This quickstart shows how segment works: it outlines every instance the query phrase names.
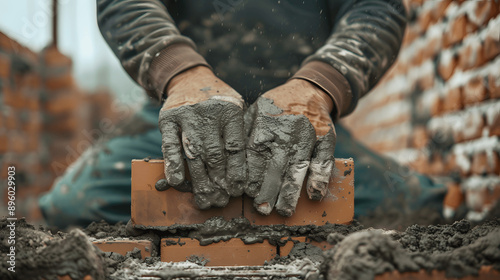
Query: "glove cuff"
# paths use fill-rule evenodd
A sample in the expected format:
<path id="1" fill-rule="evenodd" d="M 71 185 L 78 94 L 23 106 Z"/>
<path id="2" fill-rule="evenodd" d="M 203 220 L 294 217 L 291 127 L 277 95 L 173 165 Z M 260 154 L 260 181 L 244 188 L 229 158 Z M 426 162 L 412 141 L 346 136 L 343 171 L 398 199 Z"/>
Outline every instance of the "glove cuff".
<path id="1" fill-rule="evenodd" d="M 191 68 L 198 66 L 205 66 L 211 68 L 204 58 L 199 54 L 190 46 L 186 44 L 174 44 L 160 51 L 153 59 L 148 73 L 149 79 L 149 84 L 152 86 L 152 90 L 148 90 L 148 94 L 152 97 L 161 101 L 166 97 L 166 87 L 170 80 L 176 75 Z"/>
<path id="2" fill-rule="evenodd" d="M 307 63 L 297 71 L 290 79 L 304 79 L 314 84 L 326 92 L 332 99 L 334 103 L 334 110 L 331 112 L 335 120 L 347 114 L 353 97 L 350 86 L 346 78 L 338 71 L 330 65 L 326 63 L 318 61 L 312 61 Z"/>

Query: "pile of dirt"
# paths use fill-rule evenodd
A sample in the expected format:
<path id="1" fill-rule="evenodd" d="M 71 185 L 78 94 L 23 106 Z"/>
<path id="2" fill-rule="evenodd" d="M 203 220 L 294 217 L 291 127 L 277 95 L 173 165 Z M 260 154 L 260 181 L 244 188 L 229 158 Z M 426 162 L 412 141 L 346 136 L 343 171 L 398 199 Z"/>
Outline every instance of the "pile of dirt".
<path id="1" fill-rule="evenodd" d="M 379 229 L 367 229 L 345 236 L 333 232 L 329 239 L 336 246 L 327 252 L 321 270 L 327 279 L 372 279 L 375 275 L 395 270 L 402 272 L 426 270 L 430 271 L 434 270 L 445 271 L 447 277 L 459 278 L 471 275 L 477 275 L 482 266 L 491 266 L 495 269 L 500 271 L 500 219 L 498 218 L 472 228 L 470 222 L 463 220 L 450 225 L 428 226 L 411 225 L 405 232 L 388 231 Z"/>
<path id="2" fill-rule="evenodd" d="M 2 253 L 0 256 L 0 279 L 56 279 L 57 276 L 69 275 L 73 279 L 82 279 L 89 274 L 94 279 L 105 279 L 106 275 L 106 262 L 102 252 L 91 243 L 88 237 L 80 229 L 74 229 L 67 233 L 60 232 L 56 234 L 53 234 L 43 228 L 35 229 L 35 227 L 26 223 L 24 219 L 15 221 L 15 244 L 8 243 L 11 230 L 6 227 L 12 222 L 0 218 L 0 250 Z M 15 247 L 15 272 L 8 271 L 10 264 L 7 262 L 11 259 L 5 252 L 11 251 L 11 247 Z"/>

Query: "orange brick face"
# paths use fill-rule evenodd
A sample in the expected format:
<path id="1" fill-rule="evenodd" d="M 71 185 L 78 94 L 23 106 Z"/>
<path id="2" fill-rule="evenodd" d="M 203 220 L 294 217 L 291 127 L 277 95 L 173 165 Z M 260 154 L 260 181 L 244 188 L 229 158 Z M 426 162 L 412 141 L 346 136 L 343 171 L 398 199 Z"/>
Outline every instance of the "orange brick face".
<path id="1" fill-rule="evenodd" d="M 223 208 L 214 208 L 206 210 L 199 210 L 195 205 L 193 193 L 184 192 L 180 192 L 172 188 L 161 192 L 157 191 L 154 186 L 157 181 L 164 178 L 163 160 L 151 160 L 148 162 L 141 160 L 132 160 L 132 194 L 131 217 L 133 224 L 141 226 L 171 226 L 175 224 L 182 224 L 182 225 L 203 223 L 208 219 L 215 216 L 221 216 L 228 220 L 242 216 L 242 202 L 241 198 L 232 198 L 227 206 Z"/>
<path id="2" fill-rule="evenodd" d="M 304 186 L 295 214 L 291 217 L 285 218 L 274 212 L 269 216 L 263 216 L 257 213 L 253 207 L 252 199 L 232 198 L 229 204 L 223 208 L 214 208 L 207 210 L 199 210 L 195 205 L 192 193 L 178 191 L 172 188 L 161 192 L 157 191 L 154 186 L 157 181 L 164 178 L 163 169 L 163 160 L 152 160 L 148 162 L 137 160 L 132 160 L 132 195 L 131 218 L 135 225 L 141 227 L 163 227 L 178 224 L 185 225 L 202 223 L 213 216 L 221 216 L 227 220 L 238 217 L 244 216 L 256 225 L 278 224 L 295 225 L 323 225 L 327 223 L 334 223 L 345 224 L 351 222 L 354 214 L 354 164 L 352 159 L 336 159 L 336 168 L 330 182 L 330 195 L 320 202 L 309 200 Z"/>
<path id="3" fill-rule="evenodd" d="M 315 201 L 308 199 L 305 186 L 302 188 L 302 192 L 298 202 L 295 214 L 288 218 L 281 216 L 274 211 L 268 216 L 264 216 L 258 213 L 252 206 L 252 199 L 246 198 L 244 202 L 244 215 L 252 224 L 259 225 L 284 224 L 289 226 L 314 224 L 315 225 L 323 225 L 327 223 L 346 224 L 352 221 L 354 213 L 354 164 L 352 159 L 336 159 L 334 174 L 331 178 L 329 185 L 330 195 L 325 198 L 321 201 Z"/>
<path id="4" fill-rule="evenodd" d="M 263 265 L 265 261 L 269 261 L 275 257 L 277 253 L 276 247 L 270 244 L 267 240 L 262 243 L 246 244 L 238 238 L 234 238 L 227 241 L 222 241 L 205 246 L 200 246 L 199 241 L 195 239 L 187 238 L 165 238 L 161 240 L 160 251 L 161 261 L 166 262 L 180 262 L 185 261 L 194 256 L 207 261 L 206 266 L 246 266 Z"/>

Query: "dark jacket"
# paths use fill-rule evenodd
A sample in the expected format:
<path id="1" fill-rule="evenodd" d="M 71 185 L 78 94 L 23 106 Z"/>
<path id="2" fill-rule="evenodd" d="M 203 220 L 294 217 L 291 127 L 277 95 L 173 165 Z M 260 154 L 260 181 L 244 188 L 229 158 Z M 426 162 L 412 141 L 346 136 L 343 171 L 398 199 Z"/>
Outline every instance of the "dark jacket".
<path id="1" fill-rule="evenodd" d="M 291 77 L 306 79 L 316 84 L 332 96 L 336 107 L 333 118 L 337 118 L 352 112 L 360 98 L 373 87 L 395 60 L 401 44 L 406 23 L 405 10 L 400 0 L 322 0 L 187 0 L 183 1 L 135 0 L 98 0 L 97 10 L 99 27 L 101 32 L 129 75 L 148 91 L 153 98 L 164 99 L 164 90 L 169 80 L 179 72 L 198 65 L 210 65 L 216 74 L 234 88 L 250 103 L 266 91 L 285 82 Z"/>

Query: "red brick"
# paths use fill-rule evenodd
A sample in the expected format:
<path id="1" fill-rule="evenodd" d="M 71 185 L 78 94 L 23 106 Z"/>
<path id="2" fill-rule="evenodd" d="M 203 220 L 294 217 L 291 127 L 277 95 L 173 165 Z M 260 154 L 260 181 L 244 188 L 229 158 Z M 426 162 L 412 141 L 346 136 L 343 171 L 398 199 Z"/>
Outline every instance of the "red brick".
<path id="1" fill-rule="evenodd" d="M 493 99 L 500 98 L 500 77 L 495 77 L 494 75 L 490 74 L 488 77 L 488 89 L 490 97 L 491 98 Z"/>
<path id="2" fill-rule="evenodd" d="M 10 60 L 8 56 L 0 53 L 0 78 L 2 78 L 6 79 L 10 76 L 10 72 L 11 66 Z"/>
<path id="3" fill-rule="evenodd" d="M 324 251 L 330 249 L 334 247 L 335 246 L 330 244 L 326 241 L 318 242 L 306 237 L 292 237 L 288 238 L 284 238 L 281 240 L 286 240 L 286 243 L 283 244 L 285 245 L 279 246 L 279 253 L 280 257 L 284 257 L 288 255 L 289 255 L 295 244 L 299 242 L 303 243 L 307 243 L 317 247 Z"/>
<path id="4" fill-rule="evenodd" d="M 464 106 L 463 101 L 463 97 L 462 88 L 458 87 L 450 89 L 449 89 L 445 96 L 445 98 L 443 101 L 443 111 L 448 112 L 457 111 L 463 109 Z"/>
<path id="5" fill-rule="evenodd" d="M 262 265 L 276 256 L 276 247 L 270 244 L 267 240 L 262 243 L 246 244 L 240 239 L 234 238 L 227 241 L 222 241 L 205 246 L 201 246 L 198 240 L 189 238 L 163 238 L 161 241 L 161 261 L 166 262 L 180 262 L 188 260 L 192 255 L 208 261 L 206 266 L 249 266 Z"/>
<path id="6" fill-rule="evenodd" d="M 484 0 L 480 1 L 476 1 L 476 4 L 475 11 L 469 11 L 467 12 L 472 12 L 474 13 L 473 17 L 476 19 L 473 23 L 476 27 L 480 27 L 485 25 L 489 20 L 498 14 L 498 8 L 496 3 L 494 2 L 497 0 Z"/>
<path id="7" fill-rule="evenodd" d="M 125 256 L 127 253 L 133 251 L 136 247 L 141 251 L 141 255 L 142 259 L 147 257 L 151 257 L 154 249 L 151 241 L 147 240 L 136 240 L 124 239 L 122 240 L 99 240 L 93 241 L 93 244 L 98 247 L 101 251 L 106 252 L 113 252 Z"/>
<path id="8" fill-rule="evenodd" d="M 78 127 L 81 121 L 76 114 L 70 114 L 63 118 L 60 118 L 56 121 L 51 121 L 50 123 L 44 124 L 43 129 L 48 132 L 59 134 L 69 133 L 73 133 L 74 132 L 76 127 Z"/>
<path id="9" fill-rule="evenodd" d="M 188 192 L 180 192 L 172 188 L 165 191 L 160 192 L 155 189 L 155 183 L 159 180 L 164 178 L 164 171 L 163 160 L 151 160 L 148 162 L 141 160 L 132 160 L 132 194 L 131 217 L 132 222 L 136 225 L 157 227 L 166 226 L 171 226 L 175 224 L 183 224 L 181 225 L 203 223 L 208 219 L 215 216 L 221 216 L 228 220 L 242 216 L 242 198 L 232 198 L 227 206 L 223 208 L 214 208 L 206 210 L 199 210 L 195 204 L 193 194 Z"/>
<path id="10" fill-rule="evenodd" d="M 27 151 L 27 140 L 24 134 L 20 132 L 16 131 L 16 132 L 13 131 L 8 134 L 8 142 L 7 146 L 9 151 L 21 154 Z"/>
<path id="11" fill-rule="evenodd" d="M 481 152 L 483 153 L 477 153 L 472 157 L 472 161 L 471 170 L 472 174 L 479 175 L 487 174 L 488 172 L 488 161 L 487 157 L 486 152 Z"/>
<path id="12" fill-rule="evenodd" d="M 448 190 L 444 200 L 444 206 L 446 206 L 454 210 L 458 208 L 463 203 L 465 198 L 459 184 L 455 183 L 452 183 L 447 186 Z"/>
<path id="13" fill-rule="evenodd" d="M 70 58 L 61 53 L 56 47 L 50 46 L 49 46 L 42 51 L 41 55 L 43 59 L 44 64 L 48 67 L 61 67 L 68 68 L 68 69 L 72 66 L 72 62 Z"/>
<path id="14" fill-rule="evenodd" d="M 484 84 L 484 82 L 483 78 L 479 77 L 475 77 L 468 81 L 464 87 L 463 88 L 463 97 L 464 105 L 468 105 L 482 102 L 488 98 L 488 93 Z"/>
<path id="15" fill-rule="evenodd" d="M 46 79 L 44 83 L 46 89 L 50 91 L 55 91 L 65 89 L 76 89 L 76 84 L 72 75 L 69 71 L 68 72 L 62 75 L 58 76 L 52 76 Z"/>
<path id="16" fill-rule="evenodd" d="M 464 38 L 466 34 L 466 31 L 467 19 L 465 14 L 452 19 L 450 23 L 448 28 L 443 35 L 443 43 L 444 47 L 448 47 L 455 44 L 459 42 Z"/>
<path id="17" fill-rule="evenodd" d="M 482 44 L 477 45 L 473 45 L 473 43 L 469 43 L 461 47 L 458 53 L 459 60 L 457 66 L 459 69 L 466 70 L 479 66 L 485 63 L 487 61 L 483 57 L 483 50 Z"/>
<path id="18" fill-rule="evenodd" d="M 492 122 L 492 123 L 489 124 L 489 135 L 492 136 L 500 136 L 500 114 L 497 114 Z"/>
<path id="19" fill-rule="evenodd" d="M 430 162 L 428 163 L 429 167 L 427 174 L 438 176 L 440 175 L 444 175 L 445 173 L 445 169 L 446 167 L 442 157 L 440 154 L 436 153 L 431 158 Z"/>
<path id="20" fill-rule="evenodd" d="M 458 130 L 454 130 L 454 137 L 456 142 L 461 142 L 480 138 L 482 136 L 485 125 L 485 121 L 481 113 L 471 113 L 464 121 L 464 127 Z"/>
<path id="21" fill-rule="evenodd" d="M 468 209 L 477 212 L 483 212 L 483 210 L 487 209 L 493 206 L 496 202 L 500 200 L 500 184 L 491 189 L 489 187 L 477 188 L 468 188 L 465 192 L 465 201 Z"/>
<path id="22" fill-rule="evenodd" d="M 4 104 L 15 108 L 24 108 L 26 103 L 26 99 L 24 97 L 19 91 L 15 91 L 9 88 L 3 88 L 2 91 L 4 100 Z"/>
<path id="23" fill-rule="evenodd" d="M 457 63 L 458 60 L 456 56 L 454 55 L 446 65 L 443 61 L 444 60 L 440 60 L 438 66 L 438 73 L 443 80 L 447 81 L 453 74 L 455 70 Z"/>
<path id="24" fill-rule="evenodd" d="M 430 111 L 432 116 L 436 116 L 441 115 L 444 111 L 444 102 L 443 98 L 439 97 L 438 99 L 437 97 L 431 106 Z"/>
<path id="25" fill-rule="evenodd" d="M 1 153 L 5 153 L 7 150 L 8 139 L 5 131 L 0 131 L 0 151 Z"/>
<path id="26" fill-rule="evenodd" d="M 432 10 L 428 10 L 421 12 L 418 16 L 418 24 L 419 24 L 421 29 L 423 30 L 427 30 L 430 24 L 432 24 L 434 20 L 433 17 Z"/>
<path id="27" fill-rule="evenodd" d="M 443 17 L 448 6 L 452 1 L 453 0 L 441 0 L 433 10 L 433 18 L 437 21 L 441 19 Z"/>
<path id="28" fill-rule="evenodd" d="M 253 199 L 246 197 L 244 201 L 244 216 L 253 224 L 260 225 L 284 224 L 289 226 L 302 225 L 323 225 L 327 223 L 336 224 L 347 224 L 352 221 L 354 213 L 354 164 L 352 159 L 336 159 L 335 164 L 334 176 L 330 180 L 329 189 L 331 195 L 320 201 L 309 200 L 306 189 L 305 182 L 297 205 L 295 214 L 288 218 L 279 215 L 274 209 L 269 216 L 263 216 L 256 211 L 253 206 Z"/>
<path id="29" fill-rule="evenodd" d="M 64 114 L 74 112 L 79 106 L 80 93 L 76 92 L 71 92 L 70 94 L 58 95 L 53 97 L 46 101 L 43 107 L 44 111 L 50 114 Z"/>
<path id="30" fill-rule="evenodd" d="M 489 61 L 493 59 L 498 55 L 500 54 L 500 41 L 499 36 L 497 33 L 496 38 L 492 36 L 487 36 L 485 39 L 483 47 L 483 56 L 486 61 Z"/>
<path id="31" fill-rule="evenodd" d="M 412 132 L 412 147 L 417 148 L 422 148 L 426 147 L 429 141 L 429 136 L 425 127 L 426 126 L 416 126 Z"/>
<path id="32" fill-rule="evenodd" d="M 428 72 L 422 77 L 418 80 L 418 84 L 421 90 L 424 91 L 428 90 L 434 87 L 435 75 L 434 71 L 430 71 L 432 72 Z"/>

